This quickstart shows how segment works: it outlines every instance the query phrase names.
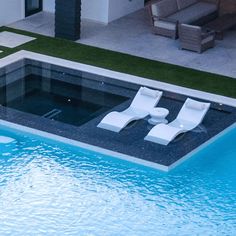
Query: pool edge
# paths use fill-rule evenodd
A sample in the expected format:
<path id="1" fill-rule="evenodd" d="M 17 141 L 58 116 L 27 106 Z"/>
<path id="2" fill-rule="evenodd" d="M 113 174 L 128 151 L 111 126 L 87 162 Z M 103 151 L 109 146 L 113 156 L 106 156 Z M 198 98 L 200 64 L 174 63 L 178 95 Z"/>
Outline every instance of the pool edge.
<path id="1" fill-rule="evenodd" d="M 225 129 L 205 142 L 203 143 L 199 146 L 181 158 L 175 162 L 168 166 L 168 171 L 170 171 L 174 169 L 180 165 L 187 160 L 188 160 L 192 157 L 197 153 L 205 148 L 209 145 L 213 143 L 213 142 L 217 140 L 222 136 L 227 133 L 231 130 L 235 128 L 236 128 L 236 122 L 234 123 Z"/>
<path id="2" fill-rule="evenodd" d="M 36 136 L 43 137 L 52 140 L 56 141 L 73 146 L 80 148 L 86 149 L 95 152 L 100 153 L 104 155 L 110 156 L 113 158 L 119 159 L 131 162 L 140 165 L 144 166 L 161 171 L 165 172 L 169 172 L 169 167 L 156 163 L 149 161 L 144 160 L 133 156 L 128 155 L 113 151 L 93 145 L 82 142 L 76 140 L 63 137 L 59 135 L 54 134 L 44 131 L 32 128 L 22 125 L 14 123 L 0 119 L 0 125 L 4 126 L 8 128 L 13 129 Z"/>

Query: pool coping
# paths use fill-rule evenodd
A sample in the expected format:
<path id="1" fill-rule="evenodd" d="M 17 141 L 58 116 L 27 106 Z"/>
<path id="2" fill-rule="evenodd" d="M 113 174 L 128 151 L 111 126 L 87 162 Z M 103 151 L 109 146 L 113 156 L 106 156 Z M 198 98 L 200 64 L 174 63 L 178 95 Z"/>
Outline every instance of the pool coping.
<path id="1" fill-rule="evenodd" d="M 119 159 L 154 169 L 165 172 L 168 172 L 178 166 L 182 163 L 189 159 L 198 152 L 202 150 L 207 146 L 212 143 L 223 135 L 230 131 L 231 129 L 236 128 L 236 122 L 225 129 L 189 153 L 181 158 L 177 161 L 169 166 L 167 166 L 156 163 L 138 158 L 128 155 L 113 151 L 103 148 L 82 142 L 64 137 L 44 131 L 43 131 L 25 126 L 0 119 L 0 125 L 4 126 L 8 128 L 13 129 L 24 132 L 24 133 L 28 133 L 32 135 L 43 137 L 49 139 L 80 148 L 85 149 L 105 155 L 110 156 L 113 158 Z"/>
<path id="2" fill-rule="evenodd" d="M 98 152 L 105 155 L 111 156 L 114 158 L 116 158 L 127 161 L 155 169 L 156 169 L 167 172 L 169 171 L 169 167 L 149 161 L 148 161 L 138 158 L 110 150 L 89 144 L 75 140 L 67 138 L 47 132 L 21 125 L 0 119 L 0 125 L 13 129 L 38 136 L 46 138 L 67 144 L 73 146 L 79 147 L 80 148 L 87 149 L 94 152 Z"/>
<path id="3" fill-rule="evenodd" d="M 6 57 L 0 60 L 0 68 L 23 59 L 29 59 L 52 64 L 59 66 L 65 67 L 81 71 L 100 75 L 127 82 L 144 86 L 147 86 L 162 90 L 176 93 L 184 95 L 203 99 L 218 103 L 236 107 L 236 99 L 191 89 L 153 80 L 109 70 L 66 60 L 23 50 Z M 163 171 L 167 172 L 180 164 L 210 143 L 219 137 L 226 130 L 224 130 L 201 145 L 169 166 L 162 165 L 154 162 L 145 160 L 132 156 L 113 151 L 100 147 L 71 139 L 67 138 L 54 134 L 44 131 L 42 131 L 22 125 L 16 124 L 8 121 L 0 120 L 0 124 L 8 127 L 51 139 L 68 144 L 91 150 L 92 151 L 99 152 L 105 155 L 109 155 L 120 159 L 132 162 Z"/>

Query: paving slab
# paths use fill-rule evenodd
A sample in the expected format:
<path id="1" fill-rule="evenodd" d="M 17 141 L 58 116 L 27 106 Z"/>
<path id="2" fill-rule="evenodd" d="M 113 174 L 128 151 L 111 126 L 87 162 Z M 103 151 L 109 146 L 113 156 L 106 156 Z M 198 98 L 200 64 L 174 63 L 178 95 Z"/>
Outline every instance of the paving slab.
<path id="1" fill-rule="evenodd" d="M 2 46 L 10 48 L 14 48 L 31 41 L 37 39 L 35 38 L 24 35 L 10 32 L 6 31 L 2 31 L 4 32 L 0 32 L 0 46 Z"/>

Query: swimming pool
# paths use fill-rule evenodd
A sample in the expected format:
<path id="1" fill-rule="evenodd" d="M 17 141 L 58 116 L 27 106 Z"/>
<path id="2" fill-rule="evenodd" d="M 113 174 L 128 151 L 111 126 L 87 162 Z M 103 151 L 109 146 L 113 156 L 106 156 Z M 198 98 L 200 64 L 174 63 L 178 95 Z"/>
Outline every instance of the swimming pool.
<path id="1" fill-rule="evenodd" d="M 203 99 L 208 99 L 210 95 L 197 91 L 189 91 L 185 88 L 175 88 L 173 93 L 173 86 L 155 81 L 149 81 L 143 78 L 133 76 L 56 58 L 30 52 L 21 51 L 1 60 L 0 73 L 0 119 L 70 139 L 114 152 L 121 156 L 129 156 L 129 159 L 134 159 L 140 163 L 147 162 L 158 169 L 167 171 L 173 168 L 194 150 L 234 123 L 236 119 L 235 101 L 228 102 L 229 98 L 220 98 L 212 94 L 211 101 L 211 106 L 201 126 L 194 130 L 178 137 L 175 141 L 165 147 L 145 141 L 144 138 L 152 127 L 148 122 L 149 117 L 130 124 L 118 134 L 101 129 L 96 127 L 108 112 L 121 111 L 127 108 L 140 87 L 144 85 L 154 89 L 163 90 L 163 95 L 157 106 L 169 109 L 168 121 L 173 122 L 187 97 L 196 96 Z M 231 103 L 233 107 L 220 103 L 218 100 Z M 208 100 L 201 101 L 210 102 Z"/>
<path id="2" fill-rule="evenodd" d="M 84 124 L 116 106 L 124 102 L 130 98 L 124 94 L 112 92 L 114 90 L 122 90 L 111 82 L 104 84 L 104 80 L 96 81 L 90 73 L 86 75 L 80 71 L 71 70 L 53 65 L 29 60 L 23 60 L 12 64 L 5 68 L 0 68 L 0 104 L 5 107 L 14 109 L 26 113 L 31 114 L 48 119 L 70 124 L 76 126 L 80 126 Z"/>
<path id="3" fill-rule="evenodd" d="M 236 174 L 235 170 L 236 162 L 236 128 L 232 129 L 201 151 L 197 153 L 189 160 L 169 173 L 163 173 L 146 167 L 54 141 L 20 132 L 0 125 L 1 134 L 15 138 L 16 142 L 0 147 L 0 235 L 137 235 L 236 235 Z"/>

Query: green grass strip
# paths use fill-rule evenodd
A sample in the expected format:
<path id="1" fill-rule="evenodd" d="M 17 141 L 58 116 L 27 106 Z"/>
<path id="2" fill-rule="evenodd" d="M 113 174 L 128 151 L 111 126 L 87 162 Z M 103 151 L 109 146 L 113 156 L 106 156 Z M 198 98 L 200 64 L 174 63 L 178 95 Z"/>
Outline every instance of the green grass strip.
<path id="1" fill-rule="evenodd" d="M 83 63 L 116 71 L 130 74 L 143 77 L 150 79 L 169 83 L 190 88 L 236 98 L 236 79 L 211 73 L 204 72 L 179 66 L 134 56 L 126 54 L 98 48 L 69 41 L 44 36 L 20 30 L 5 27 L 1 27 L 0 31 L 6 31 L 14 32 L 34 37 L 38 38 L 37 39 L 18 47 L 11 49 L 0 47 L 3 53 L 0 53 L 0 57 L 4 57 L 19 50 L 26 50 L 65 59 L 77 62 Z"/>

